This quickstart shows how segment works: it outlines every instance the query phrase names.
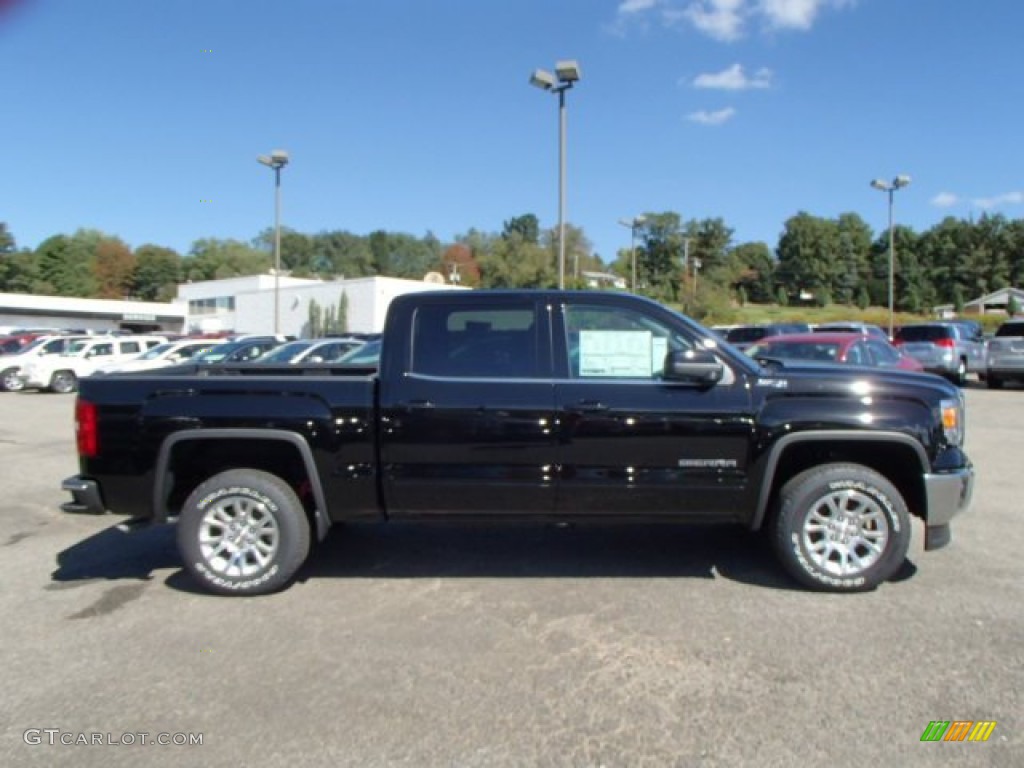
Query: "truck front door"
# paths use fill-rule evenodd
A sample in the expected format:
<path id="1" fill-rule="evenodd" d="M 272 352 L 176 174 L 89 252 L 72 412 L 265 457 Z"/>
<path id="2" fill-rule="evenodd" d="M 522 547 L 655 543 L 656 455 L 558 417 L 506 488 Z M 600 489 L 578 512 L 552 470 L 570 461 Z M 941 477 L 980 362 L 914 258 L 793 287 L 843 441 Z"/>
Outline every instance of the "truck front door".
<path id="1" fill-rule="evenodd" d="M 726 364 L 724 380 L 713 386 L 703 387 L 662 379 L 666 353 L 703 346 L 703 340 L 677 318 L 652 305 L 627 306 L 582 296 L 565 301 L 555 323 L 556 381 L 555 396 L 558 415 L 560 480 L 556 510 L 567 515 L 674 516 L 741 519 L 746 500 L 749 456 L 753 438 L 753 414 L 745 378 Z"/>

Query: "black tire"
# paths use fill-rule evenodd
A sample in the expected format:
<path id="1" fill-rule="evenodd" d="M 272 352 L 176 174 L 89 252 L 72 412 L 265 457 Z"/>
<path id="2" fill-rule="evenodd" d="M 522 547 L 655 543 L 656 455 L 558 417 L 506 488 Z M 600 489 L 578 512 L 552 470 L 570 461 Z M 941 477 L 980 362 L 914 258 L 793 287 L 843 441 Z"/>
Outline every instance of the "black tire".
<path id="1" fill-rule="evenodd" d="M 310 550 L 310 527 L 304 508 L 292 488 L 277 476 L 254 469 L 234 469 L 215 475 L 196 488 L 185 502 L 178 521 L 177 542 L 185 567 L 194 579 L 206 589 L 218 594 L 247 596 L 274 592 L 289 584 L 306 559 Z"/>
<path id="2" fill-rule="evenodd" d="M 960 359 L 958 363 L 957 369 L 953 376 L 953 380 L 956 385 L 960 387 L 964 387 L 967 385 L 968 371 L 966 360 Z"/>
<path id="3" fill-rule="evenodd" d="M 78 388 L 78 381 L 74 372 L 66 370 L 61 370 L 53 373 L 49 385 L 49 389 L 53 392 L 64 394 L 75 392 Z"/>
<path id="4" fill-rule="evenodd" d="M 877 472 L 858 464 L 835 463 L 812 468 L 792 478 L 781 490 L 775 515 L 773 543 L 782 565 L 800 583 L 812 589 L 837 592 L 859 592 L 873 589 L 893 575 L 905 561 L 911 534 L 910 520 L 905 502 L 895 487 Z"/>
<path id="5" fill-rule="evenodd" d="M 986 378 L 986 384 L 989 389 L 1002 389 L 1004 382 L 1002 379 L 996 377 L 989 373 Z"/>
<path id="6" fill-rule="evenodd" d="M 18 375 L 20 370 L 14 366 L 5 370 L 0 373 L 0 389 L 7 391 L 20 391 L 24 389 L 24 384 L 22 380 Z"/>

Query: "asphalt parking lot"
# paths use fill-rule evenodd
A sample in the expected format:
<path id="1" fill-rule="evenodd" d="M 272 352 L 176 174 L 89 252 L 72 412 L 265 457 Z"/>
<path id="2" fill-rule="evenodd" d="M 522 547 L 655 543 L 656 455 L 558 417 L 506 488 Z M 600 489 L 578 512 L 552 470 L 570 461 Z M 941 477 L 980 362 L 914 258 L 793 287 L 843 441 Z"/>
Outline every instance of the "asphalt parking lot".
<path id="1" fill-rule="evenodd" d="M 268 598 L 234 599 L 199 594 L 182 571 L 169 527 L 122 534 L 112 518 L 62 515 L 60 481 L 75 471 L 71 396 L 0 392 L 0 464 L 10 496 L 0 515 L 2 715 L 1 765 L 8 766 L 373 766 L 1001 766 L 1024 765 L 1024 536 L 1019 495 L 1024 491 L 1024 389 L 993 390 L 968 389 L 968 450 L 978 469 L 978 483 L 971 512 L 955 522 L 951 547 L 925 555 L 918 524 L 905 571 L 874 593 L 846 596 L 812 594 L 793 587 L 757 539 L 738 530 L 641 526 L 630 528 L 356 526 L 336 529 L 291 589 Z M 921 734 L 932 720 L 990 720 L 998 723 L 986 743 L 921 743 Z M 200 736 L 202 744 L 152 744 L 160 733 L 173 742 Z"/>

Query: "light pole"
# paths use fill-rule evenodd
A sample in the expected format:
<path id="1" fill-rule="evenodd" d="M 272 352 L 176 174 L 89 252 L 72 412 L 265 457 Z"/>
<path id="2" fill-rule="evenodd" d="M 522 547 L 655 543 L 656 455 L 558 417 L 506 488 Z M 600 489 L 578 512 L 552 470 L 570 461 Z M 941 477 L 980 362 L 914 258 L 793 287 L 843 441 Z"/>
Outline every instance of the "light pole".
<path id="1" fill-rule="evenodd" d="M 260 154 L 257 158 L 258 162 L 273 169 L 275 173 L 275 229 L 274 254 L 274 334 L 279 333 L 279 302 L 280 250 L 280 211 L 281 187 L 280 183 L 281 169 L 290 162 L 288 152 L 284 150 L 273 150 L 269 156 Z"/>
<path id="2" fill-rule="evenodd" d="M 888 306 L 889 324 L 888 331 L 890 340 L 893 336 L 894 330 L 894 238 L 893 203 L 895 191 L 910 184 L 911 180 L 908 175 L 898 175 L 890 182 L 877 178 L 870 183 L 872 187 L 888 194 L 889 259 L 888 270 Z"/>
<path id="3" fill-rule="evenodd" d="M 636 253 L 636 229 L 646 221 L 645 215 L 639 215 L 629 219 L 619 219 L 618 223 L 631 229 L 631 292 L 636 293 L 637 286 Z"/>
<path id="4" fill-rule="evenodd" d="M 549 92 L 556 93 L 559 98 L 559 190 L 558 213 L 559 266 L 559 279 L 558 286 L 560 290 L 565 288 L 565 202 L 566 126 L 565 92 L 572 87 L 580 78 L 579 64 L 574 60 L 557 61 L 554 74 L 542 69 L 535 70 L 529 79 L 530 84 Z M 578 263 L 574 258 L 574 275 L 578 270 Z"/>

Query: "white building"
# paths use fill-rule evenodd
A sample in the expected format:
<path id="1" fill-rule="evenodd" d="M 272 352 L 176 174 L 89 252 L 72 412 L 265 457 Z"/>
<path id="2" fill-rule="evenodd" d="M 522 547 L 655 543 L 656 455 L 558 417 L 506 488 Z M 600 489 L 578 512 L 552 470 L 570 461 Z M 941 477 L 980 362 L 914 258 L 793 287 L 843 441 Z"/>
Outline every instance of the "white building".
<path id="1" fill-rule="evenodd" d="M 277 289 L 279 321 L 278 333 L 308 337 L 310 330 L 311 303 L 337 311 L 344 295 L 347 306 L 345 330 L 360 333 L 381 332 L 390 300 L 402 294 L 440 289 L 461 290 L 457 285 L 376 276 L 326 281 L 281 276 Z M 187 308 L 189 330 L 206 332 L 229 331 L 240 333 L 274 333 L 275 280 L 272 275 L 249 276 L 191 283 L 179 285 L 176 302 Z"/>
<path id="2" fill-rule="evenodd" d="M 182 333 L 186 326 L 187 307 L 183 305 L 151 302 L 77 298 L 26 294 L 0 293 L 0 328 L 78 329 L 98 332 L 117 330 L 137 332 L 157 332 Z"/>

